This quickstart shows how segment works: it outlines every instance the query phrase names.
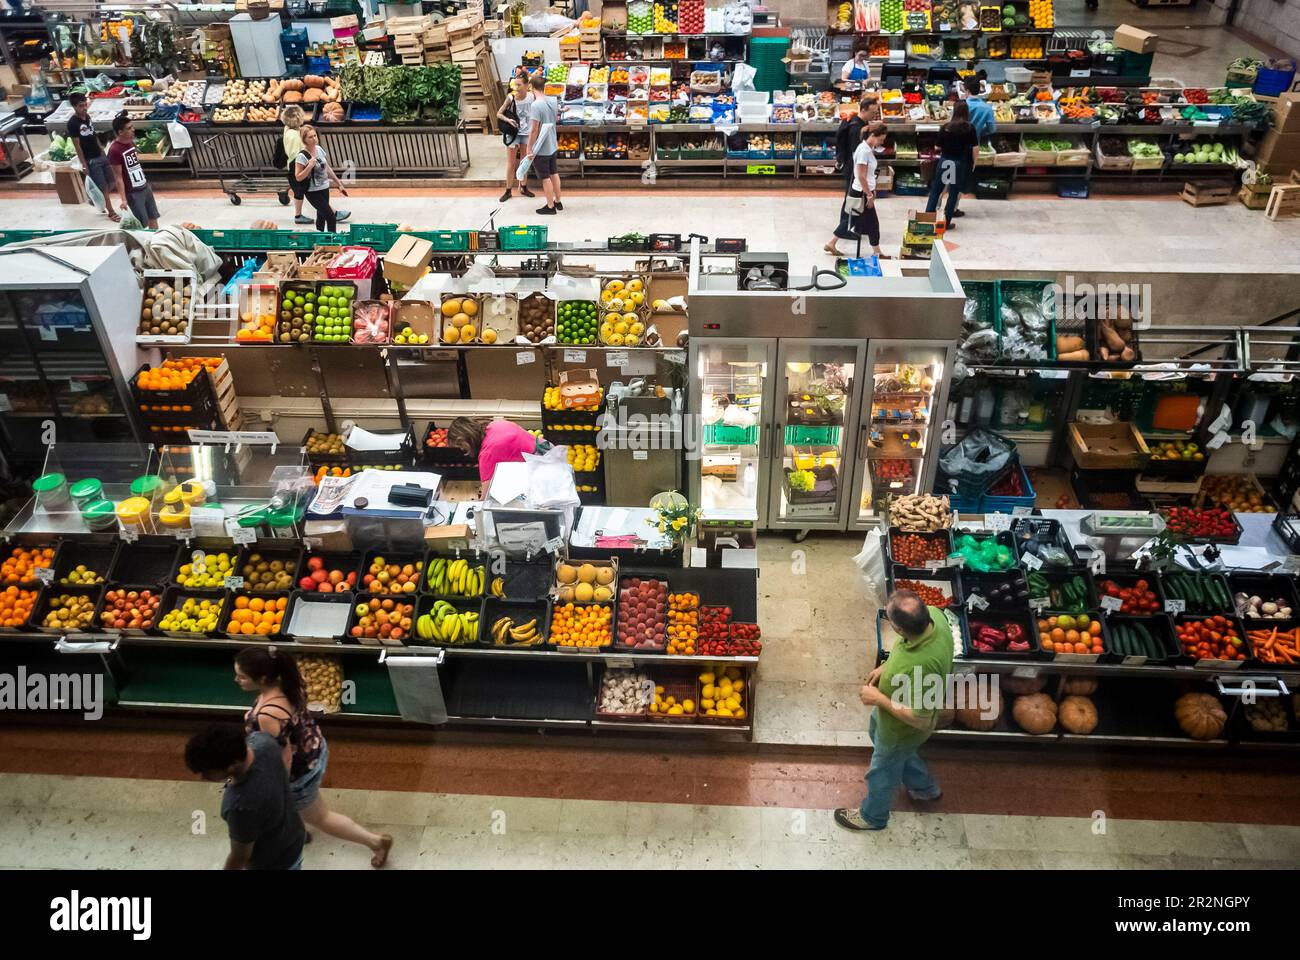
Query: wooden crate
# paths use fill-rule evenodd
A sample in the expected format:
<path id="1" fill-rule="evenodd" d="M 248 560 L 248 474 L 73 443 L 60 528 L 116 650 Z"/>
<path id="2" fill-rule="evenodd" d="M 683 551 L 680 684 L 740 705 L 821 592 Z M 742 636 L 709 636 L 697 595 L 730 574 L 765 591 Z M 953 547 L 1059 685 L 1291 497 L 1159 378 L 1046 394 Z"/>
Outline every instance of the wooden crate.
<path id="1" fill-rule="evenodd" d="M 1294 170 L 1291 175 L 1291 183 L 1274 185 L 1265 208 L 1265 214 L 1271 221 L 1300 215 L 1300 178 Z"/>
<path id="2" fill-rule="evenodd" d="M 1250 210 L 1263 210 L 1267 205 L 1272 188 L 1272 184 L 1262 187 L 1254 185 L 1242 185 L 1238 194 L 1239 201 Z"/>
<path id="3" fill-rule="evenodd" d="M 580 53 L 578 58 L 584 62 L 597 62 L 603 59 L 602 45 L 598 40 L 594 42 L 580 41 L 579 46 Z"/>
<path id="4" fill-rule="evenodd" d="M 1232 194 L 1231 184 L 1221 181 L 1189 181 L 1184 183 L 1181 199 L 1194 207 L 1225 204 L 1230 202 Z"/>
<path id="5" fill-rule="evenodd" d="M 567 43 L 562 43 L 559 45 L 562 62 L 578 62 L 580 59 L 580 53 L 579 44 Z"/>

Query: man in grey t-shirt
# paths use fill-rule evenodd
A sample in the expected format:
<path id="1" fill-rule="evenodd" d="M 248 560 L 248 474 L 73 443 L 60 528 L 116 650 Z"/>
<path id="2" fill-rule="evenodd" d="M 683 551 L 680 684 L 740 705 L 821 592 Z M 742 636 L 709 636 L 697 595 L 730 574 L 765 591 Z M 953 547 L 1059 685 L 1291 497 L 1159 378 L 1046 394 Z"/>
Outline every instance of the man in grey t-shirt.
<path id="1" fill-rule="evenodd" d="M 532 169 L 542 184 L 547 204 L 535 212 L 542 215 L 552 215 L 563 209 L 560 179 L 557 172 L 556 157 L 558 146 L 556 131 L 557 116 L 555 103 L 553 99 L 545 95 L 545 76 L 539 71 L 531 79 L 534 92 L 534 100 L 529 109 L 531 124 L 526 154 L 531 160 Z"/>

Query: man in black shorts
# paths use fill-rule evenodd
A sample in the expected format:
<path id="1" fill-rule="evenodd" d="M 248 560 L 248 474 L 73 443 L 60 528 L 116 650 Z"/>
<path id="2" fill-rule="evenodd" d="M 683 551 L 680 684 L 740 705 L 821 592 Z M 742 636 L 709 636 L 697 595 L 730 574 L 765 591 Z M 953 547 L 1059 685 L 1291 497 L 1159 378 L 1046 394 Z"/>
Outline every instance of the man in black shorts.
<path id="1" fill-rule="evenodd" d="M 546 206 L 535 211 L 542 215 L 553 215 L 562 209 L 560 179 L 557 172 L 556 159 L 558 148 L 556 129 L 557 116 L 554 99 L 545 95 L 545 77 L 539 72 L 531 78 L 535 100 L 529 107 L 532 122 L 526 154 L 531 160 L 531 167 L 542 185 L 547 202 Z"/>
<path id="2" fill-rule="evenodd" d="M 67 135 L 73 142 L 82 168 L 103 194 L 105 201 L 105 213 L 114 223 L 120 219 L 114 209 L 113 198 L 115 191 L 114 177 L 109 159 L 105 154 L 91 123 L 86 95 L 80 92 L 73 92 L 68 96 L 73 113 L 67 124 Z"/>

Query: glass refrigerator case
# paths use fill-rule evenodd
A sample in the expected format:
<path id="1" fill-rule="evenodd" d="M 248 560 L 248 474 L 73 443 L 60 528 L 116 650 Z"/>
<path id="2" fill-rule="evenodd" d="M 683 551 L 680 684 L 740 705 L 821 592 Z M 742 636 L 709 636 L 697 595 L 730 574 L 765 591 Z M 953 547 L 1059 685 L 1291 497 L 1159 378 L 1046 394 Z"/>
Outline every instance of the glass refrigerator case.
<path id="1" fill-rule="evenodd" d="M 690 342 L 690 362 L 695 373 L 701 428 L 698 469 L 689 471 L 693 481 L 692 500 L 705 510 L 753 510 L 761 518 L 766 503 L 768 480 L 764 467 L 765 447 L 770 447 L 771 395 L 769 386 L 776 353 L 775 339 L 710 339 Z"/>
<path id="2" fill-rule="evenodd" d="M 888 497 L 932 490 L 942 435 L 942 413 L 947 407 L 947 386 L 945 378 L 952 366 L 952 344 L 881 340 L 869 342 L 866 366 L 868 378 L 862 399 L 854 475 L 854 498 L 849 527 L 859 530 L 878 524 Z"/>
<path id="3" fill-rule="evenodd" d="M 775 383 L 777 448 L 770 463 L 768 527 L 791 529 L 844 529 L 849 489 L 851 485 L 852 441 L 857 423 L 864 345 L 861 341 L 791 340 L 779 340 Z"/>

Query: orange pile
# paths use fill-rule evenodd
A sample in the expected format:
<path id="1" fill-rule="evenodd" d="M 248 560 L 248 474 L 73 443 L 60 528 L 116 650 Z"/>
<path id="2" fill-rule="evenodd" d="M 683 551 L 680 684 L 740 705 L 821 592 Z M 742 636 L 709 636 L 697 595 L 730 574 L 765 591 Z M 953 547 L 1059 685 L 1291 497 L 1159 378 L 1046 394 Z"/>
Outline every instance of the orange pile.
<path id="1" fill-rule="evenodd" d="M 698 638 L 698 611 L 699 601 L 697 595 L 689 593 L 677 593 L 668 595 L 667 631 L 668 639 L 667 653 L 673 655 L 683 655 L 690 656 L 696 654 L 696 642 Z"/>
<path id="2" fill-rule="evenodd" d="M 592 605 L 576 606 L 571 602 L 555 608 L 552 620 L 550 636 L 551 642 L 560 647 L 571 647 L 592 648 L 609 646 L 612 642 L 612 632 L 611 628 L 612 608 L 604 605 Z"/>
<path id="3" fill-rule="evenodd" d="M 187 358 L 165 360 L 160 367 L 141 370 L 136 383 L 141 390 L 175 391 L 185 389 L 203 369 L 214 370 L 224 362 L 224 357 L 187 357 Z"/>
<path id="4" fill-rule="evenodd" d="M 284 597 L 274 598 L 251 597 L 244 595 L 237 595 L 234 599 L 234 606 L 227 629 L 230 634 L 253 635 L 264 636 L 279 632 L 288 598 Z"/>
<path id="5" fill-rule="evenodd" d="M 1044 651 L 1064 653 L 1090 654 L 1100 654 L 1104 652 L 1102 630 L 1100 621 L 1086 616 L 1075 617 L 1066 615 L 1040 619 L 1036 622 L 1040 633 L 1040 645 Z"/>
<path id="6" fill-rule="evenodd" d="M 7 583 L 22 583 L 31 582 L 35 577 L 35 569 L 51 566 L 54 556 L 54 548 L 50 547 L 30 549 L 15 547 L 8 558 L 0 566 L 0 579 Z"/>
<path id="7" fill-rule="evenodd" d="M 266 313 L 258 314 L 251 312 L 246 312 L 241 315 L 241 320 L 244 325 L 236 332 L 236 340 L 244 342 L 251 341 L 271 341 L 273 337 L 273 329 L 276 317 L 275 313 Z"/>
<path id="8" fill-rule="evenodd" d="M 13 585 L 0 592 L 0 627 L 17 627 L 23 625 L 30 616 L 38 594 L 37 590 L 21 590 Z"/>

